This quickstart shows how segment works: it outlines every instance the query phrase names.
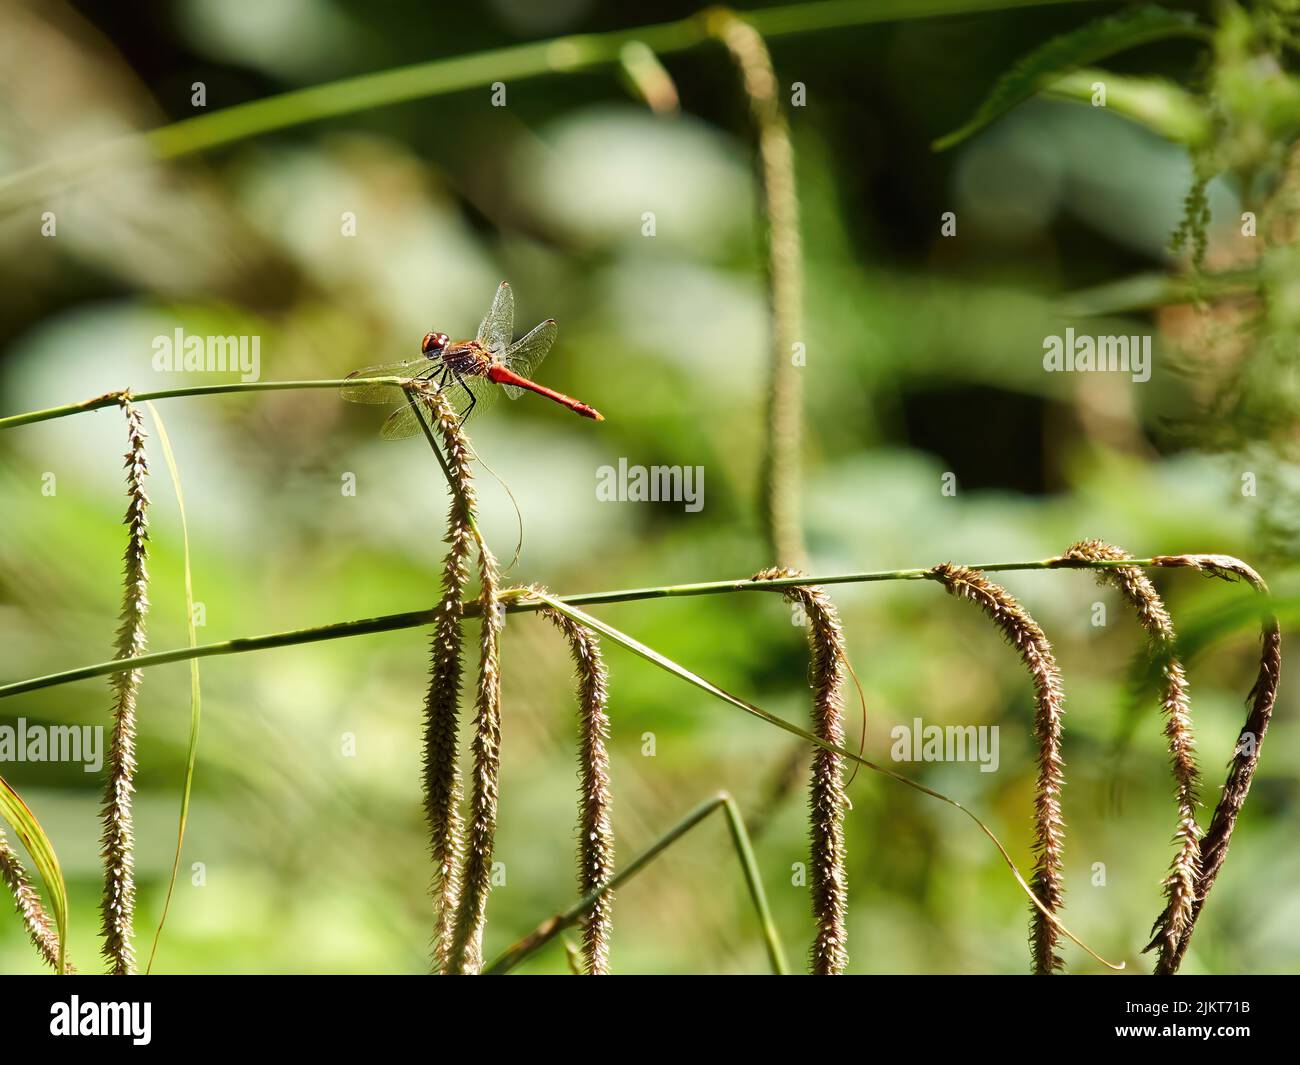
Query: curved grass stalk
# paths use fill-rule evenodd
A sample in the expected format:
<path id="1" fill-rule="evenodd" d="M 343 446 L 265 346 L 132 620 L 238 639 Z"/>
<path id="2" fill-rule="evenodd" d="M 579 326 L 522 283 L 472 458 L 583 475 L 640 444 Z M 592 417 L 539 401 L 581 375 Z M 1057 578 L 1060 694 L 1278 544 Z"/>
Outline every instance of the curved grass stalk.
<path id="1" fill-rule="evenodd" d="M 18 427 L 92 411 L 121 404 L 125 400 L 139 402 L 164 399 L 249 392 L 292 390 L 334 389 L 355 382 L 345 378 L 282 381 L 234 382 L 190 386 L 136 393 L 129 389 L 117 390 L 80 402 L 13 415 L 0 418 L 0 430 Z M 368 379 L 367 384 L 390 384 L 397 388 L 404 388 L 414 383 L 413 379 L 400 377 L 377 378 Z"/>
<path id="2" fill-rule="evenodd" d="M 1096 571 L 1097 582 L 1115 585 L 1135 612 L 1148 640 L 1151 662 L 1158 667 L 1164 681 L 1161 701 L 1177 797 L 1178 825 L 1174 837 L 1178 847 L 1165 882 L 1166 906 L 1153 927 L 1154 938 L 1146 950 L 1159 946 L 1156 974 L 1167 973 L 1191 919 L 1200 867 L 1200 834 L 1196 817 L 1198 778 L 1186 674 L 1176 650 L 1176 636 L 1169 613 L 1150 580 L 1137 568 Z M 1127 552 L 1098 540 L 1079 541 L 1066 552 L 1066 557 L 1126 559 Z"/>
<path id="3" fill-rule="evenodd" d="M 134 669 L 141 669 L 198 658 L 237 654 L 434 625 L 442 609 L 437 607 L 256 636 L 240 638 L 142 655 L 127 661 L 116 659 L 0 685 L 0 698 Z M 768 592 L 802 584 L 828 585 L 870 583 L 900 580 L 934 580 L 933 567 L 774 579 L 763 582 L 741 579 L 578 594 L 558 597 L 570 607 L 745 592 Z M 1063 569 L 1093 570 L 1126 566 L 1148 567 L 1170 564 L 1150 559 L 1081 561 L 1058 557 L 1024 562 L 969 564 L 964 567 L 981 572 L 1000 572 Z M 513 599 L 502 606 L 509 613 L 540 610 L 540 602 Z M 462 603 L 461 617 L 479 616 L 477 602 Z"/>
<path id="4" fill-rule="evenodd" d="M 1171 976 L 1180 966 L 1203 906 L 1225 860 L 1233 830 L 1247 796 L 1276 700 L 1281 666 L 1281 632 L 1276 614 L 1267 613 L 1261 624 L 1261 658 L 1256 680 L 1247 698 L 1249 707 L 1211 823 L 1201 842 L 1201 867 L 1196 883 L 1196 896 L 1185 929 L 1176 949 L 1160 971 Z M 1205 575 L 1230 581 L 1244 580 L 1263 596 L 1269 595 L 1266 583 L 1250 566 L 1230 556 L 1206 555 L 1158 556 L 1152 564 L 1170 568 L 1190 568 Z"/>
<path id="5" fill-rule="evenodd" d="M 780 976 L 789 974 L 782 944 L 769 908 L 752 843 L 738 805 L 728 793 L 723 792 L 718 796 L 722 799 L 730 833 L 763 933 L 764 941 L 773 973 Z"/>
<path id="6" fill-rule="evenodd" d="M 594 617 L 551 596 L 519 588 L 514 594 L 520 596 L 532 596 L 578 622 L 601 633 L 651 663 L 749 714 L 835 754 L 848 759 L 952 806 L 968 816 L 994 844 L 1015 879 L 1036 909 L 1042 913 L 1045 921 L 1103 965 L 1117 971 L 1124 969 L 1124 963 L 1112 963 L 1103 958 L 1072 933 L 1044 903 L 1026 881 L 1001 842 L 978 817 L 963 805 L 945 795 L 854 753 L 841 745 L 832 744 L 778 716 L 732 694 Z"/>
<path id="7" fill-rule="evenodd" d="M 1061 747 L 1062 682 L 1051 647 L 1038 624 L 1006 590 L 972 570 L 950 564 L 935 567 L 936 576 L 950 594 L 976 603 L 995 623 L 1020 656 L 1033 681 L 1036 694 L 1035 734 L 1039 744 L 1035 812 L 1035 848 L 1037 859 L 1033 883 L 1037 897 L 1031 915 L 1031 946 L 1035 975 L 1049 975 L 1065 966 L 1056 952 L 1058 926 L 1053 917 L 1062 904 L 1062 875 L 1063 823 L 1059 802 L 1064 783 Z"/>
<path id="8" fill-rule="evenodd" d="M 151 947 L 146 973 L 150 973 L 172 900 L 182 854 L 189 812 L 201 717 L 201 692 L 198 659 L 191 659 L 191 718 L 187 749 L 185 774 L 179 816 L 176 847 L 163 908 Z M 188 638 L 191 648 L 197 646 L 190 545 L 186 514 L 179 472 L 165 425 L 153 403 L 146 403 L 154 424 L 173 486 L 179 511 L 183 552 L 183 569 Z"/>
<path id="9" fill-rule="evenodd" d="M 676 84 L 653 50 L 638 39 L 624 44 L 619 53 L 619 70 L 630 92 L 645 103 L 655 115 L 676 116 L 681 111 L 680 98 Z"/>
<path id="10" fill-rule="evenodd" d="M 155 653 L 126 661 L 116 660 L 0 686 L 0 698 L 93 677 L 189 659 L 286 646 L 427 625 L 436 621 L 440 610 L 425 610 Z M 1265 620 L 1260 676 L 1251 694 L 1252 708 L 1242 735 L 1254 737 L 1255 744 L 1240 747 L 1212 825 L 1220 865 L 1258 755 L 1258 742 L 1271 714 L 1280 666 L 1280 636 L 1275 616 Z M 938 580 L 932 568 L 776 579 L 762 582 L 739 580 L 611 591 L 547 599 L 572 615 L 577 605 L 752 591 L 770 591 L 801 584 L 865 583 L 892 580 Z M 1190 567 L 1215 576 L 1242 576 L 1264 594 L 1265 584 L 1248 565 L 1228 556 L 1186 555 L 1124 560 L 1070 558 L 1061 556 L 1033 561 L 972 565 L 966 568 L 988 572 L 1069 569 L 1101 570 L 1111 568 Z M 955 807 L 973 820 L 995 845 L 1017 881 L 1037 908 L 1044 909 L 996 836 L 973 813 L 955 801 L 844 749 L 835 752 Z M 675 665 L 668 669 L 734 705 L 812 743 L 819 742 L 811 734 L 726 693 Z M 507 596 L 502 606 L 508 613 L 541 609 L 544 602 L 523 592 Z M 1207 881 L 1203 872 L 1194 917 L 1198 914 L 1214 875 Z M 654 662 L 658 656 L 633 641 L 635 651 Z M 597 621 L 595 630 L 608 634 L 610 629 Z M 460 612 L 465 616 L 473 615 L 472 603 Z M 1062 926 L 1060 930 L 1077 943 L 1077 938 Z M 622 643 L 631 640 L 619 633 Z"/>
<path id="11" fill-rule="evenodd" d="M 739 69 L 755 127 L 761 174 L 760 186 L 767 224 L 768 292 L 771 323 L 767 428 L 764 462 L 764 523 L 771 557 L 788 566 L 803 566 L 806 553 L 800 513 L 802 420 L 802 380 L 792 355 L 803 334 L 803 267 L 794 156 L 788 124 L 779 99 L 779 86 L 768 49 L 761 34 L 751 23 L 727 10 L 714 10 L 705 19 L 710 33 L 722 41 Z"/>
<path id="12" fill-rule="evenodd" d="M 759 919 L 773 972 L 780 976 L 788 973 L 783 950 L 769 909 L 748 833 L 734 799 L 725 790 L 699 805 L 619 872 L 594 888 L 568 909 L 545 920 L 532 932 L 518 941 L 495 959 L 484 972 L 489 975 L 503 975 L 575 924 L 591 911 L 617 887 L 634 877 L 664 851 L 720 807 L 725 811 L 731 836 Z"/>

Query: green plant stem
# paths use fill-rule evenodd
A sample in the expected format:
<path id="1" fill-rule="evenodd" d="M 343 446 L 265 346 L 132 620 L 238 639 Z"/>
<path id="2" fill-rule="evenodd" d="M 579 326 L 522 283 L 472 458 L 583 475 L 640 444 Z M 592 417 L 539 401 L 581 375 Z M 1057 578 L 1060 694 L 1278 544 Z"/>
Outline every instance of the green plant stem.
<path id="1" fill-rule="evenodd" d="M 305 389 L 333 389 L 356 383 L 350 378 L 336 379 L 254 382 L 230 382 L 218 384 L 190 386 L 144 393 L 135 393 L 128 389 L 115 391 L 84 401 L 0 418 L 0 430 L 60 418 L 119 404 L 124 396 L 137 403 L 160 399 L 247 392 Z M 366 383 L 380 385 L 388 384 L 402 389 L 418 420 L 421 428 L 452 490 L 461 495 L 446 461 L 419 407 L 409 389 L 414 379 L 397 376 L 366 378 Z M 478 532 L 472 507 L 465 505 L 471 527 Z"/>
<path id="2" fill-rule="evenodd" d="M 116 659 L 62 672 L 0 685 L 0 698 L 131 669 L 139 669 L 187 660 L 328 641 L 335 639 L 421 627 L 434 623 L 436 607 L 259 636 L 245 637 L 193 647 L 182 647 L 132 658 Z M 557 597 L 557 601 L 572 606 L 580 606 L 738 592 L 762 592 L 779 590 L 787 586 L 868 583 L 896 580 L 933 580 L 930 568 L 883 571 L 756 581 L 748 579 L 609 591 Z M 1079 561 L 1056 557 L 1035 561 L 971 565 L 967 568 L 985 572 L 1029 570 L 1110 568 L 1122 566 L 1151 567 L 1153 559 Z M 540 609 L 540 601 L 508 597 L 509 592 L 503 593 L 503 608 L 509 612 L 526 612 Z M 462 614 L 466 617 L 478 616 L 479 603 L 466 602 Z"/>
<path id="3" fill-rule="evenodd" d="M 0 430 L 59 418 L 116 405 L 125 397 L 135 402 L 195 396 L 249 392 L 306 389 L 334 389 L 357 383 L 353 378 L 252 382 L 231 382 L 216 384 L 190 386 L 147 392 L 134 392 L 128 389 L 115 391 L 84 401 L 0 418 Z M 402 389 L 411 379 L 397 376 L 366 378 L 366 385 L 392 385 Z"/>
<path id="4" fill-rule="evenodd" d="M 1264 279 L 1258 268 L 1250 268 L 1184 276 L 1159 272 L 1146 272 L 1071 293 L 1059 298 L 1055 313 L 1066 318 L 1077 318 L 1127 314 L 1175 304 L 1223 298 L 1236 294 L 1243 295 L 1253 292 L 1261 286 Z"/>
<path id="5" fill-rule="evenodd" d="M 496 958 L 484 971 L 485 975 L 503 975 L 576 923 L 605 895 L 636 875 L 666 849 L 720 808 L 726 812 L 729 828 L 760 922 L 774 974 L 789 975 L 784 954 L 765 896 L 748 835 L 735 800 L 729 793 L 723 791 L 699 805 L 623 869 L 562 912 L 551 917 Z"/>
<path id="6" fill-rule="evenodd" d="M 687 51 L 708 41 L 708 10 L 677 21 L 626 30 L 568 36 L 453 57 L 353 77 L 277 95 L 192 117 L 157 129 L 92 146 L 77 155 L 36 164 L 0 179 L 0 209 L 12 209 L 27 196 L 90 178 L 106 163 L 143 158 L 171 159 L 236 142 L 276 130 L 407 101 L 463 91 L 497 82 L 514 83 L 544 75 L 569 73 L 618 65 L 624 46 L 638 41 L 659 55 Z M 891 21 L 965 14 L 1002 9 L 1056 5 L 1080 0 L 824 0 L 745 13 L 745 19 L 767 38 Z"/>
<path id="7" fill-rule="evenodd" d="M 736 802 L 729 794 L 723 793 L 725 797 L 724 808 L 732 837 L 753 902 L 763 930 L 764 940 L 773 972 L 777 975 L 788 975 L 789 971 L 783 948 L 769 907 L 749 833 Z"/>

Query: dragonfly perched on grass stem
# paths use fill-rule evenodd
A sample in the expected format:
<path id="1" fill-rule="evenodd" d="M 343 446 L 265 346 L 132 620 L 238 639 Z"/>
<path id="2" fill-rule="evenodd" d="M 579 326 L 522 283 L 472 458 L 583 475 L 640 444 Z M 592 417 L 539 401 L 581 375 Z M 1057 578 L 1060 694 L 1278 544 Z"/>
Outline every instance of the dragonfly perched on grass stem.
<path id="1" fill-rule="evenodd" d="M 514 297 L 508 283 L 502 281 L 474 339 L 452 342 L 444 332 L 428 332 L 423 339 L 420 357 L 361 369 L 348 375 L 350 383 L 341 387 L 342 398 L 358 403 L 385 404 L 394 401 L 394 384 L 369 383 L 369 378 L 404 377 L 437 389 L 450 401 L 462 422 L 478 407 L 486 405 L 502 390 L 513 400 L 528 390 L 554 401 L 584 417 L 603 422 L 603 415 L 590 406 L 529 379 L 553 344 L 558 331 L 554 319 L 545 320 L 513 344 Z M 391 412 L 380 431 L 384 439 L 404 439 L 422 431 L 416 404 L 408 403 Z M 418 403 L 424 403 L 417 391 L 412 394 Z"/>

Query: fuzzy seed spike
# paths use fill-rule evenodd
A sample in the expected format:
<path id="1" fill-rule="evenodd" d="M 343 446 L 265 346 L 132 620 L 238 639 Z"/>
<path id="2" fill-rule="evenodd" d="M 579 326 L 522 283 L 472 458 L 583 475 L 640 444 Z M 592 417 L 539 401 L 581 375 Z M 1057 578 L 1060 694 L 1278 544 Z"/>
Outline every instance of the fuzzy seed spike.
<path id="1" fill-rule="evenodd" d="M 16 908 L 30 940 L 44 961 L 52 968 L 57 970 L 59 961 L 59 936 L 54 922 L 46 911 L 38 893 L 31 883 L 18 855 L 9 843 L 2 827 L 0 827 L 0 878 L 8 887 L 14 899 Z M 65 972 L 74 973 L 76 969 L 65 961 Z"/>
<path id="2" fill-rule="evenodd" d="M 818 931 L 810 952 L 810 968 L 814 975 L 842 975 L 848 963 L 846 918 L 847 906 L 846 850 L 843 825 L 847 803 L 843 778 L 843 757 L 819 747 L 813 751 L 810 787 L 810 888 Z M 796 585 L 782 590 L 783 598 L 802 607 L 809 621 L 810 666 L 809 675 L 813 693 L 813 732 L 825 742 L 844 746 L 843 693 L 846 657 L 843 634 L 835 608 L 823 589 Z M 776 567 L 754 574 L 753 581 L 800 577 L 799 570 Z"/>
<path id="3" fill-rule="evenodd" d="M 1054 915 L 1060 910 L 1063 896 L 1062 863 L 1064 824 L 1059 806 L 1064 781 L 1061 751 L 1061 722 L 1064 699 L 1060 674 L 1050 644 L 1039 626 L 1012 595 L 973 569 L 945 562 L 931 570 L 931 578 L 939 581 L 951 595 L 974 602 L 999 628 L 1009 643 L 1016 649 L 1032 678 L 1036 695 L 1035 735 L 1038 741 L 1038 774 L 1035 805 L 1035 840 L 1036 866 L 1032 884 L 1034 893 Z M 1059 938 L 1057 929 L 1036 906 L 1031 908 L 1031 951 L 1035 975 L 1049 975 L 1063 968 L 1064 963 L 1055 950 Z"/>
<path id="4" fill-rule="evenodd" d="M 143 671 L 133 670 L 113 674 L 109 681 L 113 696 L 113 723 L 107 758 L 107 782 L 102 807 L 101 849 L 105 873 L 101 910 L 102 952 L 114 975 L 132 975 L 137 967 L 132 943 L 135 896 L 132 800 L 136 767 L 136 702 Z M 143 653 L 146 643 L 145 619 L 148 611 L 148 496 L 144 488 L 148 470 L 141 412 L 132 404 L 128 393 L 118 396 L 127 423 L 128 443 L 125 460 L 128 502 L 124 523 L 128 528 L 128 541 L 124 556 L 123 602 L 115 646 L 117 659 L 133 658 Z"/>
<path id="5" fill-rule="evenodd" d="M 1201 841 L 1201 866 L 1196 889 L 1196 898 L 1185 930 L 1172 957 L 1163 971 L 1173 975 L 1181 964 L 1205 901 L 1224 862 L 1235 825 L 1247 797 L 1276 700 L 1281 667 L 1281 634 L 1277 616 L 1270 611 L 1264 615 L 1261 625 L 1261 655 L 1256 679 L 1247 697 L 1248 711 L 1210 825 Z M 1251 585 L 1260 595 L 1269 596 L 1267 585 L 1257 572 L 1244 562 L 1225 555 L 1201 554 L 1155 557 L 1152 564 L 1167 568 L 1190 568 L 1206 576 L 1231 581 L 1241 580 Z"/>
<path id="6" fill-rule="evenodd" d="M 473 744 L 473 785 L 460 898 L 450 959 L 452 974 L 477 974 L 482 965 L 482 941 L 488 897 L 491 889 L 492 860 L 497 819 L 501 734 L 500 640 L 505 616 L 500 604 L 496 558 L 482 542 L 479 546 L 480 600 L 481 610 L 480 667 L 476 698 L 476 729 Z"/>
<path id="7" fill-rule="evenodd" d="M 580 731 L 579 846 L 578 863 L 580 895 L 586 896 L 614 877 L 614 836 L 611 819 L 610 765 L 606 745 L 609 734 L 607 675 L 596 634 L 564 615 L 546 606 L 539 611 L 557 627 L 567 640 L 576 672 Z M 583 924 L 583 967 L 587 975 L 609 975 L 609 943 L 612 932 L 613 891 L 603 893 L 590 910 Z"/>
<path id="8" fill-rule="evenodd" d="M 1173 838 L 1178 848 L 1164 883 L 1166 906 L 1152 927 L 1154 937 L 1146 949 L 1160 948 L 1155 970 L 1158 975 L 1169 972 L 1179 944 L 1191 922 L 1201 862 L 1200 832 L 1196 816 L 1199 783 L 1186 674 L 1177 654 L 1175 631 L 1169 613 L 1150 579 L 1137 566 L 1093 570 L 1097 583 L 1116 587 L 1135 612 L 1148 641 L 1149 655 L 1163 676 L 1162 707 L 1176 793 L 1178 824 Z M 1125 560 L 1133 557 L 1122 549 L 1093 538 L 1073 544 L 1063 557 L 1076 560 Z"/>
<path id="9" fill-rule="evenodd" d="M 459 695 L 462 671 L 462 604 L 468 579 L 468 561 L 476 540 L 471 515 L 474 498 L 470 468 L 471 452 L 455 414 L 441 393 L 433 389 L 427 396 L 429 404 L 437 413 L 434 427 L 442 437 L 447 465 L 453 484 L 445 541 L 450 545 L 443 564 L 441 600 L 431 642 L 430 680 L 425 702 L 424 747 L 423 757 L 426 813 L 434 871 L 431 891 L 435 901 L 434 972 L 446 973 L 452 968 L 456 918 L 461 892 L 460 866 L 464 849 L 462 818 L 460 813 L 461 785 L 457 760 Z"/>

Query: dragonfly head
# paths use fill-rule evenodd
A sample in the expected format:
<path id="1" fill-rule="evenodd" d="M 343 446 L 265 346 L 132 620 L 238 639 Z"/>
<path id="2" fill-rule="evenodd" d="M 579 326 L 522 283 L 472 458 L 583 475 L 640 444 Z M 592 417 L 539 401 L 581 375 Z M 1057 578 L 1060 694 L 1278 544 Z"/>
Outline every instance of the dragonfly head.
<path id="1" fill-rule="evenodd" d="M 422 343 L 422 353 L 431 358 L 438 357 L 449 343 L 449 338 L 446 334 L 435 332 L 427 332 L 424 337 Z"/>

